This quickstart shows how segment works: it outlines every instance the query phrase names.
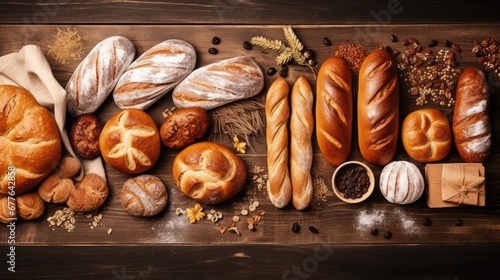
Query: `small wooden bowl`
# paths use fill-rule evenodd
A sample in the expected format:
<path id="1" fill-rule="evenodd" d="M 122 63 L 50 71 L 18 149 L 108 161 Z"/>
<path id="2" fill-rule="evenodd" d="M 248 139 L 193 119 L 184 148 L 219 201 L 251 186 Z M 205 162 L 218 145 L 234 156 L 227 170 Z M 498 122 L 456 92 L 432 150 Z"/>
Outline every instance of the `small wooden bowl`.
<path id="1" fill-rule="evenodd" d="M 334 192 L 337 196 L 339 198 L 343 201 L 349 203 L 358 203 L 363 201 L 367 199 L 372 193 L 374 189 L 375 183 L 375 178 L 373 173 L 371 169 L 365 164 L 361 162 L 357 161 L 348 161 L 338 166 L 334 173 L 332 177 L 332 187 Z M 343 193 L 338 190 L 335 181 L 337 175 L 339 171 L 347 165 L 358 165 L 362 167 L 366 170 L 367 170 L 367 174 L 370 180 L 370 184 L 368 189 L 366 193 L 365 193 L 359 198 L 354 199 L 352 198 L 345 198 Z"/>

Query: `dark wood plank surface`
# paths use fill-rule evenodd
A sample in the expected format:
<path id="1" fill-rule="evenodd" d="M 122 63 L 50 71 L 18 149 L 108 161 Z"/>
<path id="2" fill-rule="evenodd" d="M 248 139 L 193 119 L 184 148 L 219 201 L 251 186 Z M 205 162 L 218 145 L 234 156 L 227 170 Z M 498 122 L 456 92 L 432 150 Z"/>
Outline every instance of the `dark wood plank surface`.
<path id="1" fill-rule="evenodd" d="M 326 202 L 301 212 L 289 207 L 280 211 L 271 205 L 264 191 L 260 191 L 249 181 L 242 193 L 229 202 L 211 207 L 223 212 L 226 218 L 220 224 L 228 224 L 233 212 L 252 199 L 259 200 L 266 213 L 255 232 L 243 231 L 242 235 L 218 232 L 214 224 L 206 221 L 192 225 L 174 213 L 176 208 L 192 207 L 195 203 L 181 194 L 172 183 L 171 168 L 176 152 L 163 148 L 160 160 L 149 173 L 157 175 L 167 184 L 170 199 L 167 209 L 157 217 L 146 219 L 130 217 L 119 204 L 119 189 L 129 177 L 106 166 L 111 193 L 103 211 L 102 226 L 91 229 L 85 215 L 77 215 L 77 227 L 72 234 L 60 228 L 50 228 L 45 219 L 63 206 L 49 205 L 43 218 L 33 222 L 19 221 L 16 225 L 16 243 L 18 271 L 16 278 L 36 278 L 67 279 L 69 274 L 78 278 L 120 279 L 116 274 L 125 273 L 137 279 L 149 278 L 190 279 L 189 271 L 207 272 L 206 279 L 220 279 L 221 275 L 246 278 L 261 277 L 265 279 L 307 279 L 295 273 L 284 275 L 293 266 L 312 265 L 317 250 L 333 247 L 333 254 L 324 261 L 315 260 L 319 267 L 306 274 L 314 279 L 324 279 L 334 275 L 341 279 L 364 278 L 399 278 L 403 275 L 411 279 L 465 279 L 483 276 L 494 269 L 493 261 L 500 246 L 500 147 L 500 111 L 493 109 L 491 113 L 493 124 L 493 153 L 486 163 L 487 191 L 487 206 L 446 209 L 428 209 L 424 197 L 414 204 L 403 206 L 388 203 L 377 189 L 369 200 L 358 205 L 344 204 L 329 189 Z M 484 8 L 485 17 L 473 16 L 464 19 L 475 24 L 462 24 L 452 15 L 434 19 L 436 11 L 430 11 L 429 17 L 419 17 L 408 10 L 408 18 L 394 17 L 394 22 L 455 22 L 441 25 L 417 24 L 366 25 L 370 9 L 378 10 L 377 6 L 366 6 L 368 12 L 360 12 L 344 3 L 346 10 L 354 11 L 351 22 L 341 6 L 313 5 L 307 9 L 327 9 L 303 20 L 304 10 L 296 15 L 280 12 L 273 17 L 265 13 L 264 5 L 257 5 L 258 16 L 242 15 L 240 9 L 232 9 L 231 16 L 219 18 L 206 11 L 212 9 L 199 4 L 191 5 L 190 17 L 185 18 L 176 6 L 177 17 L 161 16 L 165 3 L 148 3 L 141 12 L 137 12 L 136 2 L 98 2 L 94 5 L 71 2 L 59 6 L 59 12 L 44 25 L 22 22 L 22 16 L 28 16 L 41 6 L 12 1 L 0 7 L 0 56 L 15 51 L 26 44 L 38 44 L 46 52 L 46 40 L 57 28 L 76 27 L 85 39 L 85 54 L 100 40 L 113 35 L 125 35 L 133 41 L 139 54 L 163 40 L 174 38 L 184 39 L 194 45 L 198 54 L 197 67 L 238 55 L 252 55 L 264 70 L 274 65 L 274 55 L 256 48 L 248 52 L 240 44 L 256 34 L 284 40 L 280 25 L 260 25 L 297 23 L 293 28 L 307 47 L 314 50 L 321 64 L 339 43 L 362 38 L 368 51 L 379 45 L 388 45 L 398 50 L 403 50 L 402 44 L 389 42 L 390 33 L 402 38 L 412 36 L 424 42 L 431 39 L 450 40 L 464 48 L 457 58 L 461 68 L 475 64 L 475 57 L 470 51 L 473 41 L 500 33 L 500 25 L 477 23 L 498 20 L 487 16 L 490 11 Z M 249 168 L 255 165 L 265 166 L 265 141 L 261 135 L 252 142 L 254 149 L 241 157 Z M 335 167 L 327 164 L 315 145 L 313 172 L 328 184 Z M 49 59 L 56 79 L 64 86 L 79 62 L 63 66 Z M 173 105 L 168 94 L 147 111 L 161 124 L 163 110 Z M 314 77 L 308 68 L 292 65 L 287 80 L 291 83 L 300 75 L 305 75 L 314 86 Z M 97 114 L 103 124 L 118 109 L 109 97 Z M 5 264 L 8 249 L 6 242 L 9 232 L 3 226 L 0 232 L 0 261 Z M 414 105 L 413 97 L 402 94 L 401 117 L 420 107 Z M 376 225 L 381 233 L 377 237 L 369 234 L 370 229 L 360 223 L 377 215 L 383 216 Z M 207 54 L 212 36 L 218 36 L 222 39 L 217 56 Z M 491 86 L 500 93 L 500 77 L 489 75 Z M 400 143 L 395 160 L 410 160 Z M 300 234 L 293 234 L 289 228 L 294 221 L 303 225 Z M 444 162 L 461 162 L 455 150 Z M 362 159 L 354 143 L 350 159 Z M 102 10 L 112 7 L 119 12 L 104 17 Z M 500 99 L 492 94 L 492 108 L 500 108 Z M 95 25 L 98 23 L 143 23 L 139 25 Z M 425 216 L 432 219 L 432 226 L 424 227 L 421 222 Z M 381 234 L 389 229 L 393 234 L 393 239 L 384 239 Z M 318 227 L 320 234 L 312 234 L 307 229 L 308 225 Z M 323 45 L 322 37 L 329 37 L 333 43 L 330 47 Z M 429 106 L 438 108 L 451 118 L 451 108 Z M 326 15 L 333 10 L 341 14 L 332 20 Z M 215 140 L 229 146 L 229 139 L 221 137 Z M 178 23 L 174 25 L 148 25 L 144 23 Z M 463 225 L 457 228 L 452 221 L 462 219 Z M 414 262 L 428 261 L 415 270 Z M 266 77 L 266 88 L 276 77 Z M 4 265 L 0 274 L 9 276 Z M 382 168 L 373 166 L 377 176 Z M 112 228 L 114 233 L 107 235 L 107 228 Z M 198 22 L 223 24 L 214 26 Z M 454 9 L 460 15 L 464 14 L 460 9 Z M 363 260 L 363 265 L 358 265 L 356 260 Z M 478 272 L 478 265 L 486 268 Z M 472 13 L 476 10 L 466 5 Z M 128 11 L 133 6 L 136 12 Z"/>

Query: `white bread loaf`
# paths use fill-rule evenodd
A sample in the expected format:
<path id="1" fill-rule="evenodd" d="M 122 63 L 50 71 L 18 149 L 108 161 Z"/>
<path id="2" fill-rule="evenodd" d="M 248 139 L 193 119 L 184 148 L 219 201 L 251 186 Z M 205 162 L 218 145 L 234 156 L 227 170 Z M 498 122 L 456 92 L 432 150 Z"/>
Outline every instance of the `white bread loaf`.
<path id="1" fill-rule="evenodd" d="M 134 59 L 135 53 L 135 48 L 132 42 L 127 38 L 120 36 L 112 36 L 98 43 L 89 53 L 76 69 L 66 86 L 68 102 L 67 101 L 68 110 L 72 115 L 77 116 L 88 113 L 93 113 L 100 107 L 107 97 L 112 91 L 120 77 Z"/>
<path id="2" fill-rule="evenodd" d="M 248 98 L 257 95 L 264 88 L 264 76 L 262 70 L 253 58 L 245 56 L 239 56 L 210 64 L 197 69 L 190 74 L 180 83 L 175 87 L 172 95 L 174 104 L 178 107 L 182 108 L 187 107 L 200 107 L 206 110 L 212 109 L 234 101 Z"/>
<path id="3" fill-rule="evenodd" d="M 142 110 L 146 109 L 163 96 L 185 78 L 188 74 L 192 72 L 196 64 L 196 52 L 192 45 L 182 40 L 175 39 L 171 39 L 156 45 L 149 49 L 130 65 L 120 78 L 113 93 L 113 97 L 116 104 L 123 109 L 133 108 Z"/>
<path id="4" fill-rule="evenodd" d="M 419 169 L 412 163 L 405 161 L 393 161 L 386 165 L 381 172 L 379 186 L 382 194 L 389 202 L 399 204 L 407 204 L 412 203 L 419 199 L 423 193 L 425 186 L 424 179 Z"/>

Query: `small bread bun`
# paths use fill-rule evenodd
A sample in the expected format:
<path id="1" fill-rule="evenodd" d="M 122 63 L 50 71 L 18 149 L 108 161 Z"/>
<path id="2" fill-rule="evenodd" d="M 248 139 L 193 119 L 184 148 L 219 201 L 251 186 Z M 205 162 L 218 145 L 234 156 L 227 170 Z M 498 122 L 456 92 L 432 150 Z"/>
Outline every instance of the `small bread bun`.
<path id="1" fill-rule="evenodd" d="M 162 142 L 166 147 L 173 149 L 181 149 L 192 143 L 203 136 L 207 132 L 209 125 L 209 118 L 206 110 L 199 107 L 191 107 L 187 108 L 176 109 L 172 114 L 165 119 L 160 128 L 160 134 Z"/>
<path id="2" fill-rule="evenodd" d="M 70 178 L 76 175 L 80 170 L 81 166 L 80 162 L 76 158 L 69 156 L 64 156 L 66 157 L 62 157 L 58 165 L 55 169 L 54 172 L 62 178 Z"/>
<path id="3" fill-rule="evenodd" d="M 200 203 L 207 204 L 216 204 L 228 200 L 238 193 L 245 185 L 247 174 L 246 168 L 242 160 L 228 148 L 220 144 L 213 142 L 200 142 L 191 145 L 182 150 L 173 161 L 173 178 L 176 185 L 184 194 Z"/>
<path id="4" fill-rule="evenodd" d="M 109 193 L 108 185 L 107 185 L 106 181 L 96 174 L 88 173 L 84 177 L 82 181 L 77 183 L 66 204 L 72 209 L 77 212 L 83 212 L 92 211 L 97 209 L 103 205 Z"/>
<path id="5" fill-rule="evenodd" d="M 452 134 L 450 124 L 445 115 L 438 110 L 434 109 L 420 109 L 409 114 L 404 120 L 402 126 L 402 141 L 405 149 L 410 156 L 415 160 L 421 162 L 431 162 L 438 161 L 446 157 L 450 151 L 452 142 Z"/>
<path id="6" fill-rule="evenodd" d="M 156 215 L 165 209 L 168 199 L 166 187 L 158 177 L 151 175 L 141 175 L 134 178 L 132 178 L 126 181 L 121 191 L 121 204 L 131 215 L 147 217 Z"/>
<path id="7" fill-rule="evenodd" d="M 161 143 L 158 129 L 155 122 L 152 117 L 142 110 L 134 109 L 126 109 L 117 113 L 109 119 L 103 128 L 100 137 L 99 144 L 102 156 L 107 163 L 119 171 L 129 174 L 135 174 L 143 172 L 152 167 L 156 162 L 160 154 L 161 147 Z"/>
<path id="8" fill-rule="evenodd" d="M 412 163 L 405 161 L 393 161 L 386 165 L 381 172 L 379 185 L 381 192 L 388 202 L 399 204 L 409 204 L 418 200 L 424 192 L 425 184 L 422 174 L 418 168 Z"/>
<path id="9" fill-rule="evenodd" d="M 8 196 L 1 196 L 0 194 L 0 222 L 6 224 L 7 224 L 17 217 L 17 207 L 13 207 L 12 211 L 9 207 L 9 200 Z"/>
<path id="10" fill-rule="evenodd" d="M 38 188 L 38 192 L 41 198 L 45 201 L 51 203 L 66 203 L 75 187 L 72 179 L 68 178 L 62 178 L 58 175 L 56 173 L 52 173 L 42 182 Z"/>
<path id="11" fill-rule="evenodd" d="M 22 194 L 16 197 L 17 207 L 17 212 L 18 216 L 26 220 L 34 220 L 38 218 L 43 214 L 45 210 L 45 206 L 44 202 L 40 196 L 37 191 L 30 191 L 30 192 Z"/>

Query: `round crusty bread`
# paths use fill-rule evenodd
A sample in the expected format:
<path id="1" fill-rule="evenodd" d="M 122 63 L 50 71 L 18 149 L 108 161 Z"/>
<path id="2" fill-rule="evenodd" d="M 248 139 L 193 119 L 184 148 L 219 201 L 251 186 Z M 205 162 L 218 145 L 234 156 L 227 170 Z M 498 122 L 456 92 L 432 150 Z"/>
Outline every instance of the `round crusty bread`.
<path id="1" fill-rule="evenodd" d="M 450 125 L 445 115 L 441 112 L 439 110 L 427 108 L 414 111 L 405 118 L 402 125 L 402 141 L 405 149 L 410 157 L 420 162 L 432 162 L 440 160 L 447 156 L 451 148 L 452 138 Z"/>
<path id="2" fill-rule="evenodd" d="M 210 124 L 210 119 L 207 113 L 203 108 L 195 107 L 189 107 L 187 108 L 181 108 L 176 110 L 164 120 L 160 128 L 160 135 L 162 143 L 168 148 L 177 149 L 181 149 L 194 142 L 199 138 L 203 137 L 207 131 Z"/>
<path id="3" fill-rule="evenodd" d="M 121 191 L 121 204 L 131 215 L 138 216 L 147 217 L 156 215 L 165 209 L 168 201 L 168 196 L 166 188 L 162 181 L 156 176 L 144 174 L 127 180 L 124 184 Z"/>
<path id="4" fill-rule="evenodd" d="M 95 210 L 102 206 L 108 197 L 109 191 L 108 185 L 104 179 L 98 175 L 93 173 L 87 173 L 82 180 L 75 185 L 75 188 L 72 192 L 67 202 L 68 207 L 77 212 L 86 212 Z"/>
<path id="5" fill-rule="evenodd" d="M 184 194 L 200 203 L 207 204 L 216 204 L 228 200 L 238 193 L 244 186 L 246 181 L 247 175 L 246 167 L 241 159 L 229 149 L 222 145 L 214 142 L 200 142 L 191 145 L 182 150 L 176 157 L 173 163 L 173 178 L 176 185 Z"/>
<path id="6" fill-rule="evenodd" d="M 75 187 L 72 178 L 64 178 L 55 173 L 52 173 L 42 181 L 38 188 L 38 192 L 41 198 L 45 201 L 51 203 L 66 203 Z"/>
<path id="7" fill-rule="evenodd" d="M 380 176 L 379 186 L 382 194 L 389 202 L 399 204 L 409 204 L 414 202 L 420 198 L 424 191 L 425 185 L 424 179 L 419 169 L 412 163 L 405 161 L 393 161 L 386 165 L 383 169 Z"/>
<path id="8" fill-rule="evenodd" d="M 44 213 L 45 209 L 45 204 L 44 202 L 36 190 L 34 190 L 23 194 L 16 197 L 17 208 L 17 212 L 18 216 L 26 220 L 34 220 L 40 217 Z"/>
<path id="9" fill-rule="evenodd" d="M 59 131 L 55 120 L 48 110 L 40 106 L 29 92 L 20 87 L 8 85 L 0 85 L 0 92 L 0 195 L 7 195 L 9 190 L 9 177 L 15 177 L 15 194 L 21 194 L 31 189 L 41 182 L 54 168 L 58 163 L 60 159 L 62 146 Z M 15 169 L 13 176 L 8 176 L 9 167 L 14 167 Z"/>
<path id="10" fill-rule="evenodd" d="M 152 167 L 156 162 L 159 156 L 161 148 L 161 143 L 158 129 L 155 122 L 152 117 L 142 110 L 134 109 L 127 109 L 119 112 L 112 116 L 107 122 L 103 128 L 100 136 L 99 143 L 101 154 L 106 162 L 114 168 L 124 173 L 131 174 L 135 174 L 143 172 Z"/>

